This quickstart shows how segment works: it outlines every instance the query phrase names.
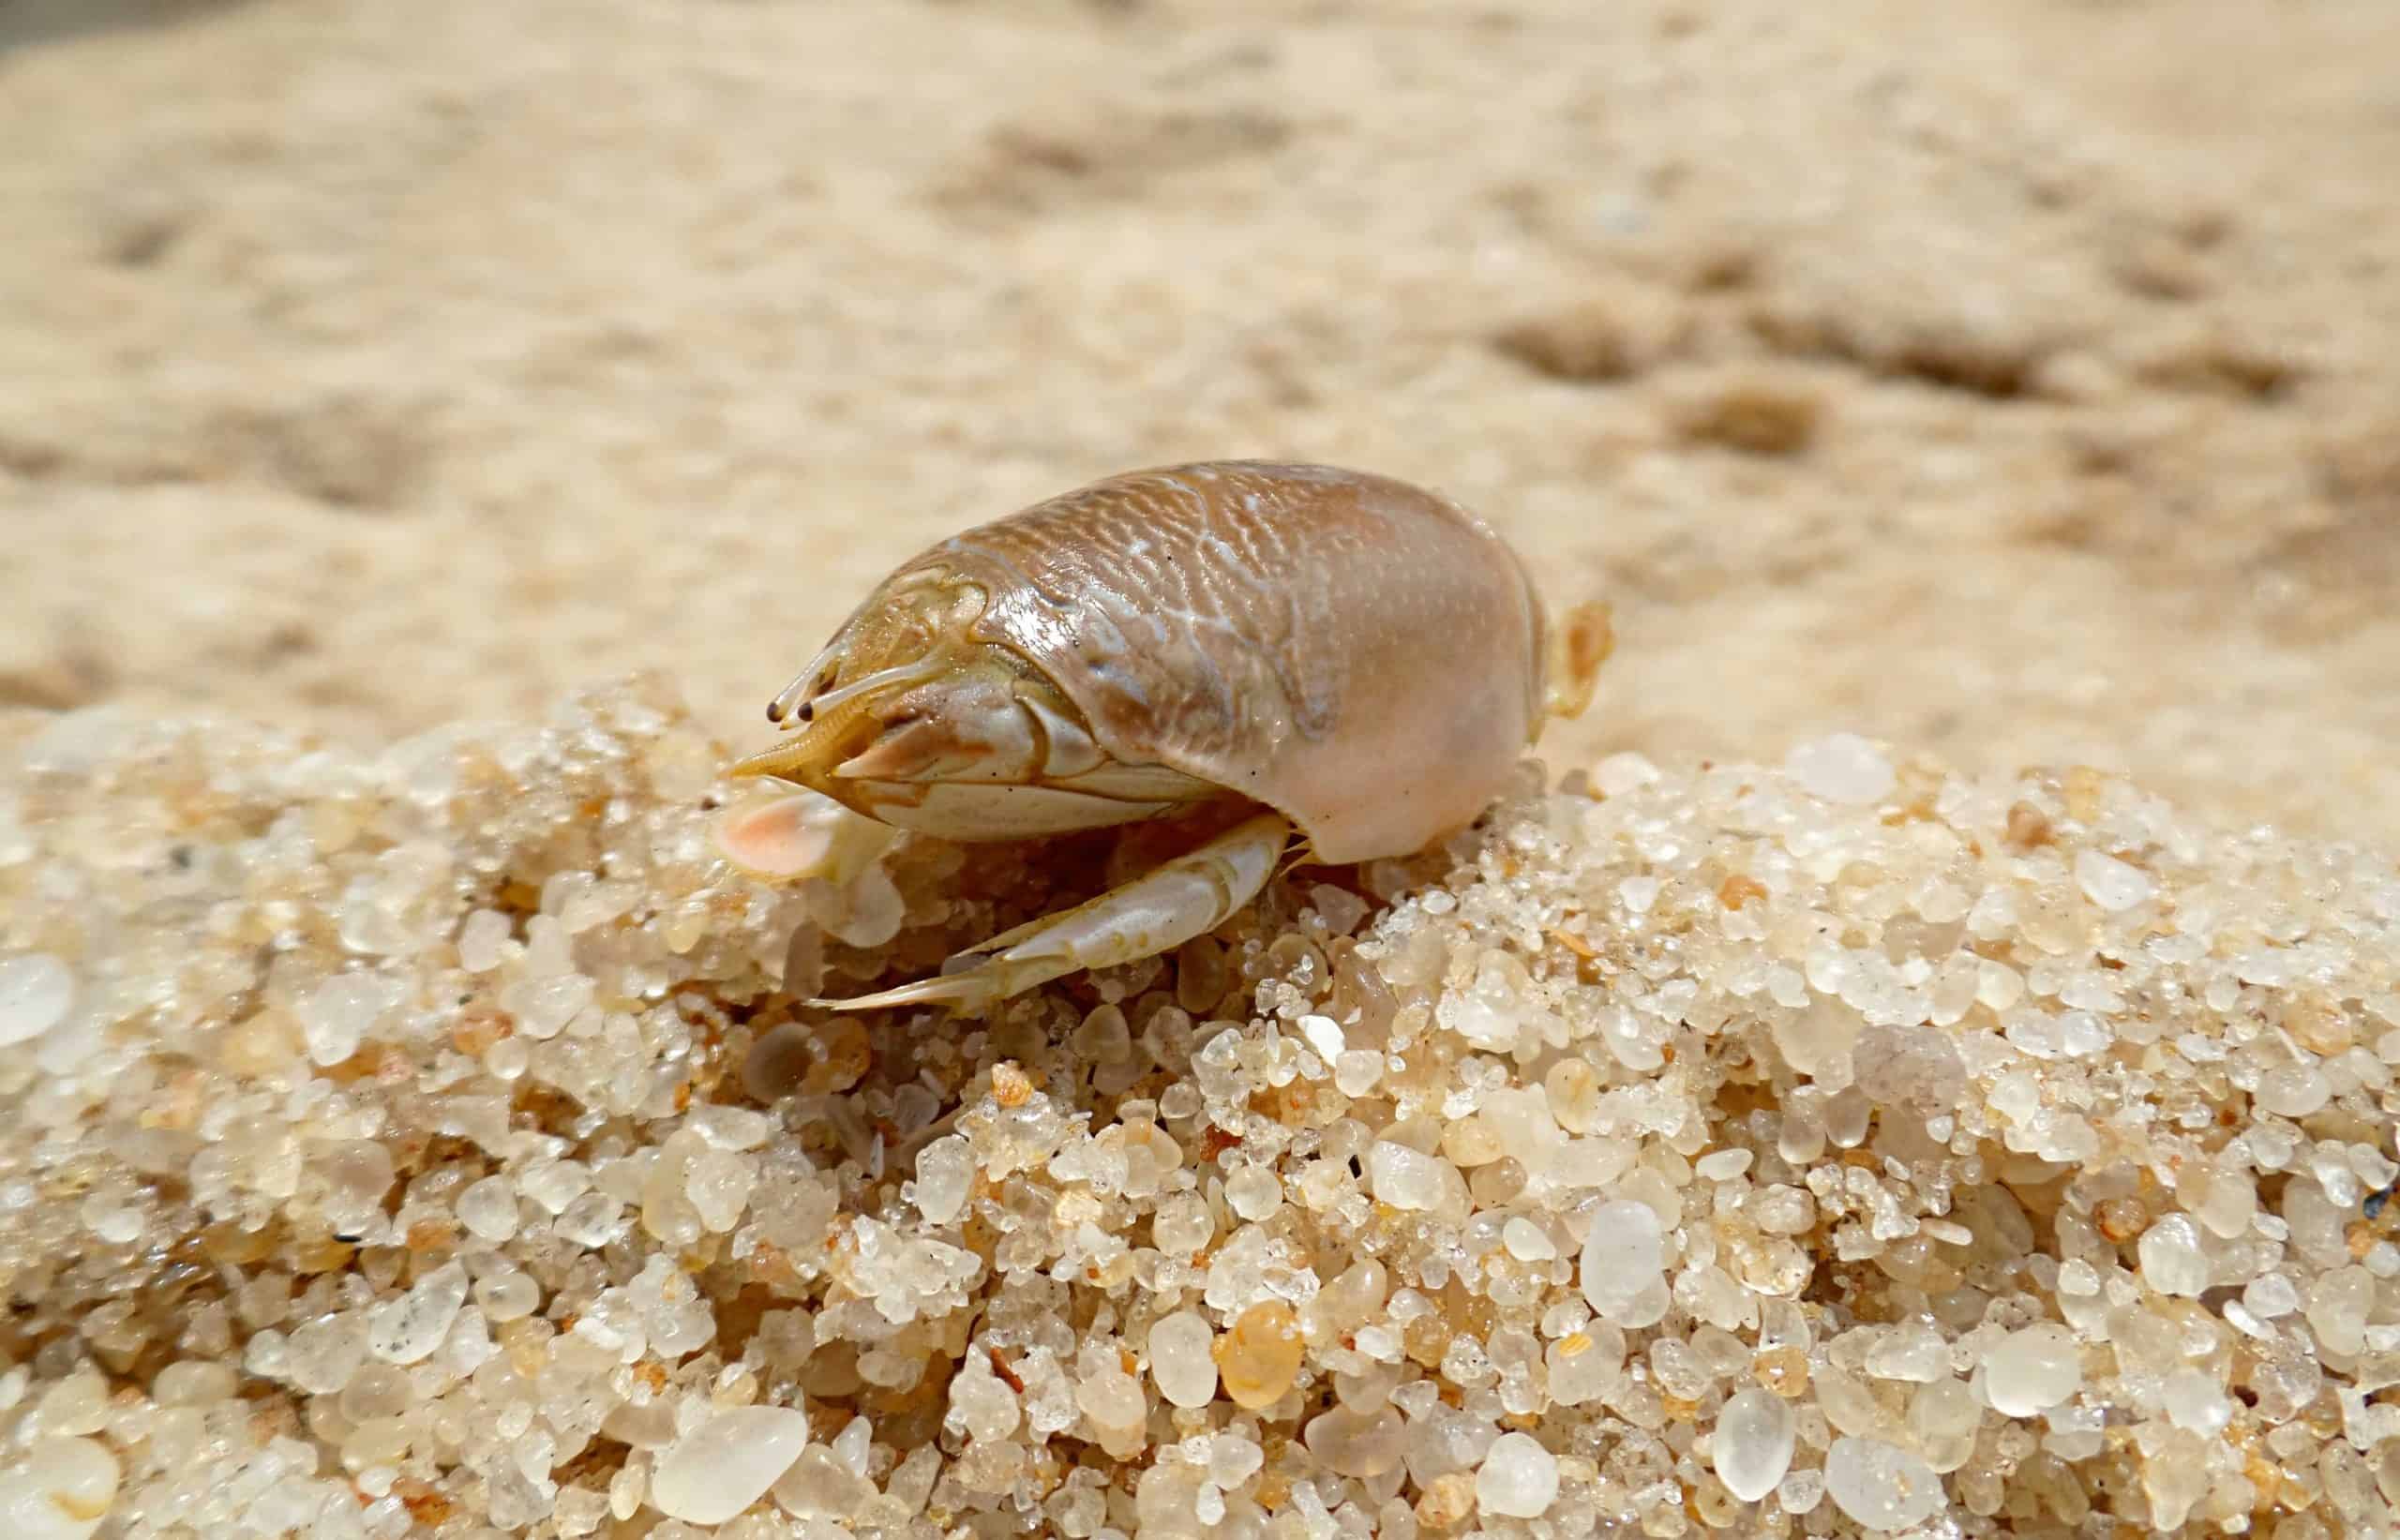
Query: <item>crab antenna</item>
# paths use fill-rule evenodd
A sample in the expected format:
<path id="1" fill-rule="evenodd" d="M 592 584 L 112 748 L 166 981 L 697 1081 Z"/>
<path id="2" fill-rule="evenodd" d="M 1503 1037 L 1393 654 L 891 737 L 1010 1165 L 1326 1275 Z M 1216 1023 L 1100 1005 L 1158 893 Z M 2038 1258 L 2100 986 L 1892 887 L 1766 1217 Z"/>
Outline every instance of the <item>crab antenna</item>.
<path id="1" fill-rule="evenodd" d="M 908 664 L 892 666 L 866 674 L 846 685 L 812 698 L 800 708 L 801 720 L 809 720 L 821 711 L 832 710 L 863 694 L 881 689 L 922 682 L 938 677 L 946 665 L 940 658 L 923 658 Z"/>
<path id="2" fill-rule="evenodd" d="M 780 725 L 791 714 L 801 697 L 822 683 L 835 668 L 828 662 L 834 646 L 829 643 L 814 659 L 775 695 L 767 708 L 766 714 L 769 722 Z"/>

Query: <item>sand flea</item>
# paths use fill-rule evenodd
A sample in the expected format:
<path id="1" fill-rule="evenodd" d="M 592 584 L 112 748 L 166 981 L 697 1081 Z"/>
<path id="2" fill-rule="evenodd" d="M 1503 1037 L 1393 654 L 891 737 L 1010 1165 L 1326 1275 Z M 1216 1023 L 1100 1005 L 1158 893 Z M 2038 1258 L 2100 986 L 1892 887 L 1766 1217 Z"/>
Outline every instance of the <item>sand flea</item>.
<path id="1" fill-rule="evenodd" d="M 1444 497 L 1387 478 L 1321 466 L 1216 461 L 1130 473 L 1100 482 L 946 540 L 894 571 L 769 707 L 768 717 L 795 735 L 734 768 L 807 789 L 738 813 L 720 828 L 720 846 L 745 870 L 773 877 L 808 876 L 862 841 L 843 839 L 825 798 L 876 823 L 956 841 L 995 842 L 1187 816 L 1198 826 L 1183 852 L 1088 903 L 991 938 L 944 976 L 832 1004 L 851 1009 L 936 1002 L 973 1010 L 1069 973 L 1156 956 L 1214 930 L 1257 895 L 1298 835 L 1312 860 L 1340 864 L 1410 854 L 1472 821 L 1496 800 L 1549 718 L 1581 713 L 1612 642 L 1604 610 L 1581 605 L 1553 624 L 1522 561 L 1482 521 Z"/>

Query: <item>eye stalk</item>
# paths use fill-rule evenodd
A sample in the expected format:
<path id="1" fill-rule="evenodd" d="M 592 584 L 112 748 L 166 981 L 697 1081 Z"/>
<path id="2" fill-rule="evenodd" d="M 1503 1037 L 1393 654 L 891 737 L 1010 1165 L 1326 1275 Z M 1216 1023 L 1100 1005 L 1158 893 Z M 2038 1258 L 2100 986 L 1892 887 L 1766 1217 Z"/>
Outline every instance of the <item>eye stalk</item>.
<path id="1" fill-rule="evenodd" d="M 804 725 L 814 722 L 819 715 L 831 713 L 848 702 L 874 694 L 898 691 L 937 679 L 949 667 L 949 660 L 941 656 L 930 656 L 915 662 L 878 670 L 845 684 L 805 698 L 793 714 L 796 722 Z"/>
<path id="2" fill-rule="evenodd" d="M 812 719 L 814 710 L 809 698 L 832 685 L 837 665 L 832 658 L 834 646 L 829 645 L 767 705 L 765 715 L 770 723 L 781 726 L 789 718 L 804 723 Z"/>
<path id="3" fill-rule="evenodd" d="M 982 588 L 942 572 L 928 572 L 906 588 L 854 613 L 821 651 L 767 705 L 765 715 L 780 727 L 806 726 L 860 695 L 902 688 L 935 678 L 970 643 L 966 633 L 986 607 Z"/>
<path id="4" fill-rule="evenodd" d="M 912 742 L 922 753 L 930 737 L 922 724 L 953 715 L 924 695 L 949 696 L 969 684 L 1005 672 L 990 655 L 1000 650 L 970 638 L 969 629 L 985 608 L 984 590 L 947 573 L 931 572 L 856 614 L 767 708 L 768 720 L 797 736 L 730 766 L 729 774 L 784 779 L 849 802 L 859 796 L 855 783 L 866 776 L 881 778 L 918 756 L 892 753 L 896 743 Z M 955 760 L 955 746 L 941 757 Z"/>

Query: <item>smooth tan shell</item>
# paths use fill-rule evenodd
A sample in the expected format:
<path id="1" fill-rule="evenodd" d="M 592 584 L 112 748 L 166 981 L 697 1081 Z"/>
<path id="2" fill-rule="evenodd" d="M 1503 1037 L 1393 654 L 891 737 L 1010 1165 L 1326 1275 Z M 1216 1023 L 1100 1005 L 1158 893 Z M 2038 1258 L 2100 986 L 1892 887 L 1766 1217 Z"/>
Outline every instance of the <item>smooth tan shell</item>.
<path id="1" fill-rule="evenodd" d="M 1139 471 L 1102 480 L 946 541 L 892 576 L 943 568 L 983 586 L 990 601 L 973 634 L 1030 658 L 1084 713 L 1102 747 L 1121 762 L 1163 764 L 1283 812 L 1307 834 L 1319 860 L 1339 863 L 1409 853 L 1477 817 L 1504 788 L 1540 722 L 1545 642 L 1543 611 L 1521 561 L 1483 522 L 1443 498 L 1391 479 L 1320 466 L 1218 461 Z"/>

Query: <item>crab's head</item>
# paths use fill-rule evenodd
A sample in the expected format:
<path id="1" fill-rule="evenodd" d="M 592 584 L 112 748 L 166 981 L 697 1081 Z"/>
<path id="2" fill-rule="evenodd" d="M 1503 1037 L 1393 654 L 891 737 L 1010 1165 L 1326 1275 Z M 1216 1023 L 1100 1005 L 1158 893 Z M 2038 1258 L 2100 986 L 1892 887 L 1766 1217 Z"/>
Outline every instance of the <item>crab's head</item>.
<path id="1" fill-rule="evenodd" d="M 956 840 L 1005 839 L 1125 822 L 1158 811 L 1153 790 L 1180 800 L 1183 786 L 1151 788 L 1154 769 L 1120 766 L 1098 747 L 1079 710 L 1021 653 L 974 634 L 988 599 L 980 586 L 937 568 L 898 577 L 852 616 L 818 657 L 769 706 L 768 716 L 790 736 L 730 768 L 732 776 L 769 776 L 810 788 L 879 822 Z"/>

